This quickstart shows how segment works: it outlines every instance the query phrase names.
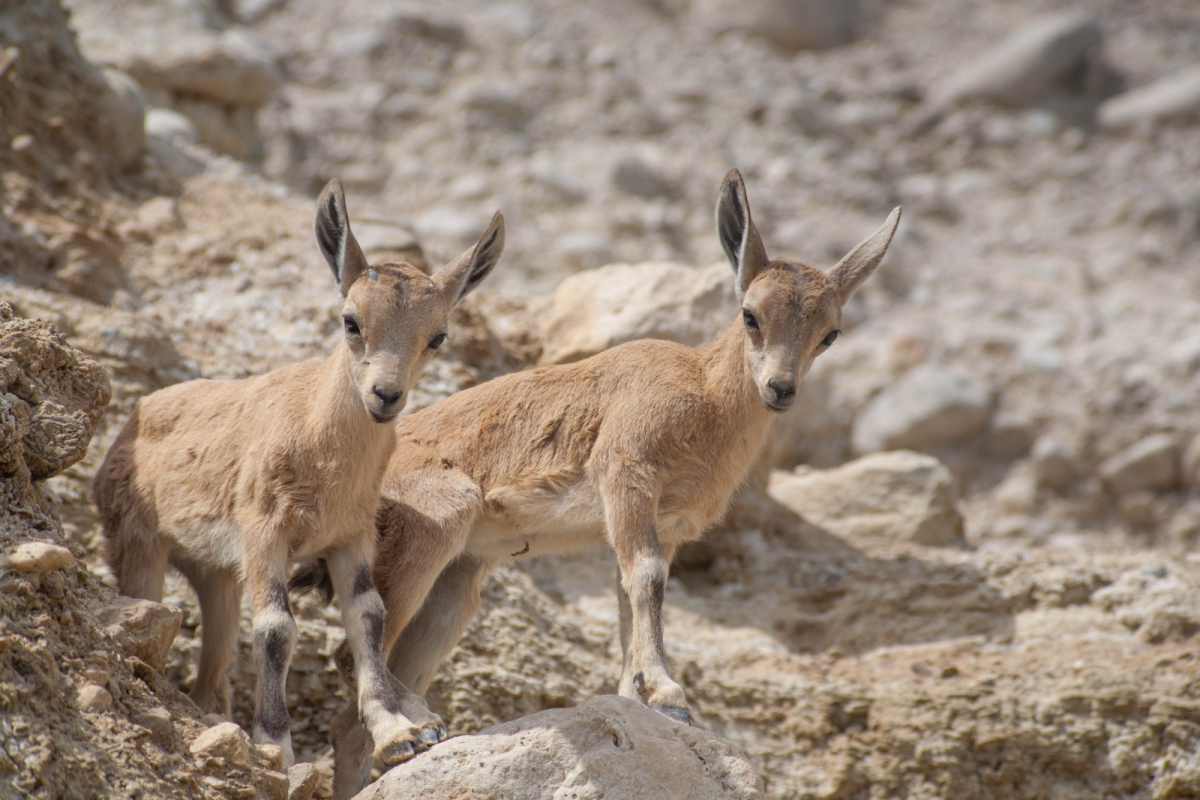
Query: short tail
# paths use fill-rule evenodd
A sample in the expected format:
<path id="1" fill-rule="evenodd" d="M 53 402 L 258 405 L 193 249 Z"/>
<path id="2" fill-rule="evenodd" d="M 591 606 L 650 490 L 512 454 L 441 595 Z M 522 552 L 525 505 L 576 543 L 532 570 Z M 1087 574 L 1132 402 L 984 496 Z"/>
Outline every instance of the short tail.
<path id="1" fill-rule="evenodd" d="M 334 599 L 334 588 L 327 564 L 324 559 L 317 559 L 301 565 L 295 570 L 288 582 L 288 590 L 302 594 L 317 592 L 323 604 L 328 606 Z"/>

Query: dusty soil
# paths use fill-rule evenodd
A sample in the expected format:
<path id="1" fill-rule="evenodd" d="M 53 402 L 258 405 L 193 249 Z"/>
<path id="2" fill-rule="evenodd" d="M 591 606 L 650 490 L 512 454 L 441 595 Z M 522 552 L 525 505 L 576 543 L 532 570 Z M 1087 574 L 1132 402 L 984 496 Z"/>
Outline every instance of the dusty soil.
<path id="1" fill-rule="evenodd" d="M 701 266 L 720 259 L 710 211 L 723 172 L 740 166 L 768 249 L 827 265 L 902 203 L 906 215 L 892 253 L 847 314 L 846 335 L 813 372 L 829 423 L 818 443 L 797 449 L 827 466 L 850 458 L 853 423 L 874 396 L 919 362 L 943 365 L 987 378 L 997 391 L 986 435 L 933 450 L 956 474 L 967 524 L 964 548 L 931 548 L 899 542 L 854 547 L 755 495 L 703 544 L 683 553 L 667 589 L 666 647 L 701 725 L 729 738 L 755 760 L 772 798 L 1200 796 L 1200 558 L 1200 496 L 1186 474 L 1165 486 L 1121 495 L 1101 478 L 1100 464 L 1151 434 L 1170 433 L 1186 454 L 1200 432 L 1197 269 L 1200 265 L 1200 127 L 1190 123 L 1113 133 L 1095 128 L 1085 107 L 955 107 L 930 128 L 919 125 L 943 83 L 1001 35 L 1057 8 L 1052 2 L 864 2 L 861 38 L 845 47 L 791 55 L 743 33 L 712 34 L 702 3 L 443 2 L 427 25 L 412 25 L 394 3 L 238 2 L 205 6 L 216 29 L 239 22 L 255 31 L 280 72 L 280 93 L 259 112 L 263 160 L 247 165 L 183 143 L 176 152 L 152 144 L 136 167 L 117 169 L 95 67 L 77 55 L 61 9 L 42 0 L 5 14 L 4 45 L 21 49 L 2 77 L 0 293 L 23 316 L 44 318 L 109 372 L 114 398 L 85 459 L 40 486 L 48 512 L 6 527 L 6 542 L 63 535 L 87 565 L 36 587 L 5 586 L 0 685 L 23 711 L 5 719 L 4 738 L 38 753 L 36 780 L 0 785 L 47 798 L 69 791 L 45 775 L 86 775 L 75 787 L 122 786 L 149 796 L 238 796 L 254 780 L 205 776 L 186 745 L 204 723 L 173 686 L 187 687 L 198 643 L 195 601 L 178 575 L 169 579 L 167 600 L 185 613 L 165 679 L 136 675 L 90 626 L 82 609 L 108 591 L 88 485 L 103 452 L 142 394 L 189 377 L 240 377 L 325 352 L 337 334 L 336 295 L 309 237 L 311 195 L 328 176 L 347 180 L 351 218 L 369 217 L 393 238 L 412 228 L 434 266 L 457 254 L 497 207 L 508 217 L 509 247 L 483 295 L 458 317 L 449 355 L 435 362 L 409 409 L 539 358 L 535 298 L 577 268 L 663 258 Z M 515 563 L 488 580 L 483 611 L 435 682 L 429 697 L 457 735 L 616 689 L 619 663 L 612 559 L 598 550 Z M 1200 12 L 1184 1 L 1133 7 L 1116 1 L 1092 3 L 1110 61 L 1131 86 L 1200 60 Z M 342 691 L 328 658 L 341 637 L 334 615 L 304 602 L 290 697 L 298 754 L 328 770 L 326 730 Z M 110 712 L 81 712 L 65 699 L 103 656 L 117 703 Z M 130 716 L 149 704 L 170 708 L 179 738 L 165 746 L 136 737 Z M 636 156 L 661 183 L 642 195 L 621 187 L 617 165 Z M 1049 482 L 1036 446 L 1063 441 L 1071 478 Z M 235 670 L 236 720 L 249 726 L 249 639 Z M 78 0 L 74 19 L 99 26 L 121 3 Z"/>

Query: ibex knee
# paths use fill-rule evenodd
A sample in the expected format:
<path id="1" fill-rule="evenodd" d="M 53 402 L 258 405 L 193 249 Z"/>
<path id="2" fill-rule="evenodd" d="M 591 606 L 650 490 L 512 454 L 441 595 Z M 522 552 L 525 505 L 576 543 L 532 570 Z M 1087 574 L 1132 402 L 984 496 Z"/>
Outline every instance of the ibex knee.
<path id="1" fill-rule="evenodd" d="M 665 591 L 665 584 L 668 573 L 668 566 L 665 558 L 661 555 L 641 555 L 636 558 L 632 570 L 622 574 L 622 586 L 631 598 L 643 598 L 662 603 Z"/>

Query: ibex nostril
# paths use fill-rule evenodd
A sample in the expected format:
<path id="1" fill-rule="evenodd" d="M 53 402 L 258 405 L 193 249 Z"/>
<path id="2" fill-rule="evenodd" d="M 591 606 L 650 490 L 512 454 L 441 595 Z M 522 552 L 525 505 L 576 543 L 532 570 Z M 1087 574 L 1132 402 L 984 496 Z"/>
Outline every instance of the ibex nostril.
<path id="1" fill-rule="evenodd" d="M 781 401 L 789 399 L 794 396 L 796 391 L 794 383 L 782 383 L 772 380 L 768 382 L 768 386 L 775 394 L 776 399 Z"/>
<path id="2" fill-rule="evenodd" d="M 389 406 L 396 402 L 401 396 L 402 393 L 398 391 L 392 392 L 386 392 L 376 385 L 373 389 L 373 392 L 385 406 Z"/>

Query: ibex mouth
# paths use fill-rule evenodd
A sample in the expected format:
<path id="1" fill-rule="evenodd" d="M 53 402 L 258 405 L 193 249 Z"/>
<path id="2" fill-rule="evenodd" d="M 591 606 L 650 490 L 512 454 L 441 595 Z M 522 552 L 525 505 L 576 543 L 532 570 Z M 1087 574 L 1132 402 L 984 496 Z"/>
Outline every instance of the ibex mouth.
<path id="1" fill-rule="evenodd" d="M 791 407 L 791 403 L 784 405 L 779 405 L 763 400 L 763 404 L 766 409 L 776 413 L 782 413 L 788 411 Z"/>
<path id="2" fill-rule="evenodd" d="M 398 415 L 398 413 L 387 415 L 380 414 L 368 408 L 368 411 L 373 420 L 378 423 L 386 423 L 394 421 Z"/>

